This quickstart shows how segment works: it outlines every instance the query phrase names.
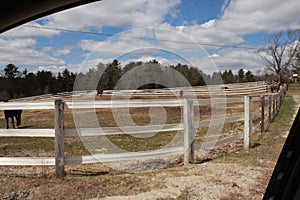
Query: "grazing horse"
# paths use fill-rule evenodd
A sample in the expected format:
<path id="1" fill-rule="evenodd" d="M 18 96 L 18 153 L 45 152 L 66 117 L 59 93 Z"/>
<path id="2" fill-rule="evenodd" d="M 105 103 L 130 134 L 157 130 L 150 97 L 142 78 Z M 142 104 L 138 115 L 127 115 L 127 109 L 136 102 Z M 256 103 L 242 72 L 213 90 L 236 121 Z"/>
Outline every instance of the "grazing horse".
<path id="1" fill-rule="evenodd" d="M 230 89 L 226 86 L 222 87 L 221 86 L 221 90 L 228 91 Z"/>
<path id="2" fill-rule="evenodd" d="M 97 97 L 98 95 L 102 96 L 103 92 L 103 89 L 99 89 L 98 91 L 97 89 Z"/>
<path id="3" fill-rule="evenodd" d="M 18 127 L 20 126 L 21 122 L 21 116 L 22 110 L 4 110 L 4 113 L 6 121 L 6 126 L 8 130 L 9 126 L 9 118 L 11 118 L 12 122 L 13 128 L 15 128 L 14 119 L 15 118 L 16 118 L 17 126 Z"/>
<path id="4" fill-rule="evenodd" d="M 280 88 L 280 85 L 279 85 L 275 84 L 277 85 L 272 85 L 271 84 L 270 89 L 273 94 L 273 91 L 277 90 L 276 91 L 278 92 Z"/>

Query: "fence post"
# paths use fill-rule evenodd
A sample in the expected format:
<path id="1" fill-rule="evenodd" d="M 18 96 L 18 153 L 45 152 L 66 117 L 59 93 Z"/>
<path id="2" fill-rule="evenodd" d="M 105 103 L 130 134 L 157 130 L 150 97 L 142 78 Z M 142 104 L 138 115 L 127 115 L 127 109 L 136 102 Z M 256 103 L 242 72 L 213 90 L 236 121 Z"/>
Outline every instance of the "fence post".
<path id="1" fill-rule="evenodd" d="M 182 100 L 183 96 L 183 89 L 180 89 L 179 92 L 180 97 Z"/>
<path id="2" fill-rule="evenodd" d="M 269 123 L 268 126 L 270 126 L 272 118 L 272 96 L 270 95 L 268 96 L 269 100 L 269 108 L 268 119 Z"/>
<path id="3" fill-rule="evenodd" d="M 279 96 L 280 98 L 280 106 L 278 107 L 281 107 L 283 100 L 283 93 L 284 89 L 280 90 Z"/>
<path id="4" fill-rule="evenodd" d="M 274 113 L 274 118 L 277 112 L 277 105 L 278 107 L 277 102 L 278 102 L 277 99 L 277 94 L 275 94 L 274 97 L 274 106 L 275 104 Z"/>
<path id="5" fill-rule="evenodd" d="M 249 149 L 249 148 L 251 144 L 252 125 L 252 98 L 248 96 L 245 96 L 244 109 L 244 149 Z"/>
<path id="6" fill-rule="evenodd" d="M 193 105 L 193 101 L 189 99 L 184 99 L 183 111 L 184 123 L 184 164 L 186 165 L 190 163 L 194 160 L 194 116 Z"/>
<path id="7" fill-rule="evenodd" d="M 56 177 L 62 179 L 63 179 L 65 175 L 64 166 L 64 102 L 61 100 L 55 100 L 55 114 L 54 112 L 55 120 L 55 157 Z"/>
<path id="8" fill-rule="evenodd" d="M 265 96 L 263 96 L 265 95 L 261 96 L 261 132 L 262 134 L 265 130 L 264 126 L 265 116 L 265 111 L 264 113 L 265 107 Z"/>
<path id="9" fill-rule="evenodd" d="M 280 95 L 278 92 L 276 95 L 277 103 L 276 112 L 277 114 L 280 107 Z"/>
<path id="10" fill-rule="evenodd" d="M 272 115 L 272 120 L 275 116 L 276 112 L 276 100 L 275 95 L 272 95 L 272 108 L 273 106 L 272 110 L 273 108 Z"/>

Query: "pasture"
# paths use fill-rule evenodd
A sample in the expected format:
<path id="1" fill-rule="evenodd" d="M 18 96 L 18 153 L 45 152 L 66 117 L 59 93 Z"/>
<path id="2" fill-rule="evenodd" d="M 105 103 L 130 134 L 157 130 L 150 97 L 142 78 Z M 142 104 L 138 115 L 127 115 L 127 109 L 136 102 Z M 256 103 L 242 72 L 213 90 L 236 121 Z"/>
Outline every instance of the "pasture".
<path id="1" fill-rule="evenodd" d="M 29 137 L 21 138 L 8 138 L 3 138 L 5 149 L 0 151 L 0 156 L 26 156 L 30 155 L 35 156 L 53 156 L 55 152 L 54 145 L 54 140 L 51 138 L 33 138 Z M 170 142 L 179 131 L 169 131 L 167 132 L 159 132 L 152 137 L 140 138 L 129 135 L 117 134 L 107 136 L 113 143 L 127 151 L 133 152 L 159 149 Z M 54 128 L 54 111 L 51 109 L 43 110 L 23 110 L 22 119 L 22 124 L 21 129 L 45 129 Z M 234 117 L 242 115 L 244 111 L 243 101 L 231 103 L 218 105 L 214 105 L 214 117 L 220 118 L 224 117 Z M 122 118 L 123 108 L 114 108 L 114 110 L 110 108 L 97 108 L 95 110 L 99 123 L 100 127 L 117 127 L 113 114 L 113 110 Z M 151 122 L 149 115 L 150 107 L 129 107 L 130 116 L 134 123 L 139 126 L 145 126 Z M 89 153 L 85 148 L 79 138 L 66 138 L 65 145 L 66 155 L 70 156 L 89 155 Z M 182 118 L 182 108 L 178 106 L 167 107 L 160 108 L 165 110 L 166 114 L 166 124 L 177 124 L 181 122 Z M 220 138 L 234 135 L 244 130 L 242 128 L 243 122 L 239 121 L 224 124 Z M 199 116 L 196 116 L 196 121 L 210 122 L 211 118 L 212 110 L 212 105 L 198 105 Z M 175 95 L 147 95 L 143 94 L 141 95 L 132 95 L 131 99 L 153 100 L 154 99 L 175 99 Z M 73 116 L 72 109 L 65 109 L 64 116 L 64 124 L 66 129 L 74 129 L 75 127 Z M 194 142 L 199 144 L 203 142 L 208 126 L 197 128 Z M 96 96 L 94 100 L 99 101 L 111 100 L 112 95 L 108 94 L 100 97 Z M 209 100 L 209 96 L 201 94 L 196 97 Z M 3 113 L 0 113 L 0 124 L 5 124 L 4 120 Z M 226 109 L 226 116 L 221 111 L 219 115 L 217 110 L 223 110 Z M 76 100 L 83 100 L 87 97 L 76 97 Z M 234 94 L 229 97 L 238 97 L 243 95 Z M 18 146 L 23 151 L 14 152 Z M 66 96 L 63 100 L 67 101 L 72 98 Z M 257 107 L 258 102 L 254 102 L 254 107 Z M 90 111 L 83 110 L 79 111 L 83 113 Z M 47 99 L 47 101 L 54 101 L 54 99 Z M 159 116 L 151 116 L 154 118 L 159 118 Z M 125 96 L 117 97 L 121 99 Z"/>
<path id="2" fill-rule="evenodd" d="M 122 195 L 135 195 L 153 191 L 163 187 L 171 187 L 166 181 L 170 176 L 179 177 L 187 177 L 192 174 L 195 176 L 201 175 L 200 168 L 204 169 L 208 172 L 213 173 L 210 168 L 217 162 L 215 169 L 225 170 L 223 163 L 238 163 L 242 165 L 246 165 L 246 169 L 254 173 L 258 172 L 251 167 L 266 165 L 258 159 L 270 159 L 274 163 L 276 159 L 276 154 L 271 158 L 266 158 L 270 153 L 264 145 L 264 141 L 267 139 L 267 145 L 272 145 L 282 141 L 281 138 L 274 139 L 272 133 L 274 125 L 278 126 L 279 121 L 276 125 L 272 123 L 264 136 L 255 138 L 252 143 L 259 146 L 248 151 L 241 150 L 243 143 L 239 141 L 221 146 L 216 148 L 205 158 L 197 159 L 195 166 L 182 166 L 180 161 L 172 162 L 168 164 L 169 168 L 140 174 L 129 174 L 116 171 L 102 164 L 76 165 L 68 165 L 66 168 L 67 175 L 63 182 L 54 178 L 54 168 L 50 166 L 20 167 L 1 167 L 1 182 L 9 183 L 1 186 L 1 196 L 13 196 L 34 197 L 34 199 L 44 198 L 51 193 L 53 198 L 66 199 L 81 199 Z M 55 152 L 53 138 L 7 137 L 0 139 L 0 156 L 54 156 Z M 127 135 L 111 135 L 107 136 L 113 143 L 129 151 L 143 151 L 161 148 L 171 140 L 176 132 L 162 132 L 146 139 L 134 137 Z M 22 118 L 22 129 L 53 128 L 54 120 L 54 115 L 53 110 L 24 110 Z M 73 137 L 68 137 L 65 141 L 65 156 L 89 155 L 89 153 L 82 144 L 79 138 Z M 135 123 L 142 126 L 148 124 L 150 120 L 149 115 L 149 108 L 142 107 L 140 108 L 130 108 L 130 114 Z M 101 126 L 110 127 L 116 126 L 111 109 L 103 108 L 96 110 L 98 119 Z M 222 129 L 222 133 L 221 138 L 231 136 L 243 131 L 243 122 L 226 123 Z M 164 107 L 167 114 L 167 123 L 179 123 L 181 119 L 181 107 Z M 292 118 L 287 116 L 292 113 L 294 108 L 291 108 L 294 103 L 292 98 L 289 94 L 282 105 L 286 116 L 282 117 L 282 108 L 275 120 L 279 120 L 284 117 L 289 122 Z M 243 103 L 230 103 L 226 105 L 226 116 L 231 117 L 243 114 Z M 191 186 L 185 184 L 176 186 L 180 188 L 177 198 L 185 199 L 192 193 Z M 211 113 L 211 106 L 200 106 L 200 118 L 196 120 L 209 120 Z M 74 122 L 71 109 L 65 109 L 65 124 L 66 128 L 74 128 Z M 195 139 L 198 144 L 203 141 L 207 127 L 202 127 L 196 129 Z M 142 162 L 135 167 L 143 167 L 148 165 L 154 168 L 157 163 Z M 110 98 L 110 95 L 105 95 L 95 98 L 99 101 Z M 280 124 L 280 128 L 288 130 L 288 124 Z M 158 97 L 146 96 L 133 97 L 138 99 L 143 98 L 156 98 Z M 199 164 L 213 159 L 212 164 L 207 165 Z M 2 112 L 0 118 L 0 125 L 5 124 Z M 254 153 L 264 146 L 264 152 Z M 247 170 L 239 172 L 247 177 Z M 258 106 L 259 102 L 254 102 L 253 107 Z M 21 180 L 21 184 L 15 185 L 13 184 Z M 214 174 L 221 173 L 221 171 L 216 170 Z M 169 199 L 173 196 L 169 196 L 161 199 Z M 175 98 L 170 96 L 162 98 Z M 242 189 L 237 180 L 236 183 Z M 261 195 L 261 190 L 260 193 L 254 195 Z"/>

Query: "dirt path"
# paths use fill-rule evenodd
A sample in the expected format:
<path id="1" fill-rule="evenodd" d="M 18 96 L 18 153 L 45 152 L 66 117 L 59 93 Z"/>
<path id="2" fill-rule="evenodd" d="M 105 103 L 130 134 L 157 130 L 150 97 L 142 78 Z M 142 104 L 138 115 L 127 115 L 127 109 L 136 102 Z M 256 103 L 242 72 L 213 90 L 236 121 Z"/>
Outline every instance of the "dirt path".
<path id="1" fill-rule="evenodd" d="M 233 194 L 239 194 L 239 196 L 235 195 L 236 199 L 261 199 L 263 191 L 258 190 L 258 186 L 255 180 L 259 177 L 261 169 L 253 167 L 246 167 L 241 165 L 235 164 L 209 163 L 192 165 L 182 168 L 182 172 L 178 172 L 175 174 L 168 172 L 162 172 L 152 177 L 152 181 L 163 182 L 165 186 L 162 188 L 157 188 L 147 192 L 131 196 L 117 196 L 101 198 L 107 200 L 121 200 L 125 199 L 136 200 L 145 199 L 149 200 L 158 199 L 189 199 L 193 200 L 206 199 L 226 199 L 227 196 L 230 200 Z M 252 198 L 245 198 L 250 196 Z"/>

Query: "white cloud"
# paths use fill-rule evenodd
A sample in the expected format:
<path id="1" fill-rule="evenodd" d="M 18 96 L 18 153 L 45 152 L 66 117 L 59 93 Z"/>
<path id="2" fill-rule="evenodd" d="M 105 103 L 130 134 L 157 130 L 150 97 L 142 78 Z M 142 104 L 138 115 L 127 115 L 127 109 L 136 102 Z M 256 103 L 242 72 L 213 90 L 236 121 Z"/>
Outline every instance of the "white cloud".
<path id="1" fill-rule="evenodd" d="M 188 26 L 181 28 L 182 33 L 186 34 L 189 37 L 196 41 L 201 45 L 202 44 L 209 44 L 221 46 L 223 45 L 234 44 L 239 44 L 245 41 L 238 35 L 232 32 L 224 30 L 217 29 L 213 27 L 211 28 L 205 28 L 204 29 L 202 25 L 191 25 L 193 26 Z M 212 46 L 208 47 L 205 48 L 216 48 Z"/>
<path id="2" fill-rule="evenodd" d="M 164 23 L 157 27 L 151 28 L 139 28 L 124 32 L 117 36 L 108 39 L 104 41 L 84 40 L 80 41 L 78 45 L 82 50 L 94 53 L 98 53 L 99 56 L 108 57 L 113 57 L 120 56 L 124 54 L 131 54 L 132 52 L 145 55 L 146 53 L 153 54 L 155 49 L 158 51 L 164 51 L 176 54 L 184 57 L 188 54 L 192 53 L 200 55 L 208 49 L 218 48 L 223 45 L 243 42 L 243 39 L 229 32 L 223 32 L 218 38 L 218 35 L 207 32 L 207 30 L 202 28 L 198 25 L 174 27 L 166 23 Z"/>
<path id="3" fill-rule="evenodd" d="M 294 28 L 300 28 L 300 11 L 299 13 L 300 1 L 298 0 L 237 0 L 232 0 L 225 11 L 223 16 L 218 20 L 216 21 L 215 25 L 217 29 L 229 31 L 233 32 L 237 34 L 249 34 L 261 32 L 274 32 Z"/>
<path id="4" fill-rule="evenodd" d="M 85 40 L 81 40 L 78 44 L 78 45 L 82 50 L 87 51 L 92 51 L 99 45 L 100 41 L 91 40 L 87 40 L 87 39 Z"/>
<path id="5" fill-rule="evenodd" d="M 41 51 L 46 53 L 51 52 L 53 48 L 48 46 L 46 46 L 42 48 Z"/>
<path id="6" fill-rule="evenodd" d="M 72 48 L 66 47 L 62 49 L 57 49 L 53 51 L 53 53 L 55 56 L 66 55 L 71 53 L 71 49 Z"/>
<path id="7" fill-rule="evenodd" d="M 36 44 L 36 40 L 29 38 L 25 38 L 27 39 L 18 39 L 4 40 L 0 40 L 1 43 L 0 48 L 1 46 L 4 50 L 6 48 L 4 47 L 19 49 L 30 47 L 32 47 Z M 9 44 L 9 46 L 4 46 L 8 44 Z"/>
<path id="8" fill-rule="evenodd" d="M 70 47 L 64 47 L 60 49 L 53 49 L 55 48 L 48 46 L 46 46 L 42 48 L 41 51 L 42 52 L 56 56 L 67 55 L 71 53 L 72 52 L 72 48 Z"/>
<path id="9" fill-rule="evenodd" d="M 162 66 L 166 66 L 175 65 L 179 63 L 184 64 L 178 60 L 173 60 L 173 59 L 171 60 L 163 57 L 155 56 L 157 57 L 149 56 L 141 56 L 141 57 L 134 59 L 132 59 L 122 60 L 122 66 L 124 66 L 129 63 L 131 62 L 135 62 L 142 61 L 143 63 L 148 62 L 152 60 L 157 60 Z"/>
<path id="10" fill-rule="evenodd" d="M 250 50 L 242 49 L 236 49 L 233 48 L 229 49 L 223 49 L 217 52 L 202 59 L 196 58 L 190 58 L 191 61 L 203 71 L 210 74 L 217 71 L 222 71 L 230 69 L 236 73 L 239 69 L 250 70 L 254 72 L 261 70 L 265 67 L 260 56 L 259 55 L 258 51 L 253 49 L 254 50 L 248 49 Z"/>
<path id="11" fill-rule="evenodd" d="M 64 64 L 64 61 L 55 58 L 50 56 L 43 52 L 42 51 L 40 52 L 34 49 L 34 45 L 36 44 L 36 40 L 32 39 L 11 39 L 7 40 L 3 39 L 0 38 L 0 66 L 5 66 L 10 63 L 12 63 L 18 66 L 27 66 L 48 65 L 60 65 Z"/>
<path id="12" fill-rule="evenodd" d="M 214 54 L 207 56 L 210 58 L 216 58 L 220 56 L 219 54 L 214 53 Z"/>
<path id="13" fill-rule="evenodd" d="M 117 41 L 106 40 L 108 41 L 99 41 L 87 40 L 83 40 L 79 42 L 79 45 L 82 50 L 89 51 L 93 54 L 99 55 L 103 57 L 112 57 L 110 58 L 121 56 L 124 54 L 130 53 L 137 50 L 138 49 L 142 49 L 154 47 L 154 46 L 147 42 L 143 41 L 137 39 L 137 40 L 131 39 L 133 40 L 125 40 L 121 39 Z"/>
<path id="14" fill-rule="evenodd" d="M 162 22 L 164 18 L 170 11 L 173 8 L 181 2 L 178 0 L 133 0 L 129 1 L 117 0 L 105 0 L 86 5 L 76 8 L 64 11 L 50 16 L 46 18 L 47 22 L 46 25 L 52 27 L 58 27 L 66 29 L 76 29 L 85 30 L 90 27 L 94 27 L 100 29 L 105 26 L 114 27 L 121 27 L 125 28 L 136 27 L 153 26 L 158 25 Z"/>

